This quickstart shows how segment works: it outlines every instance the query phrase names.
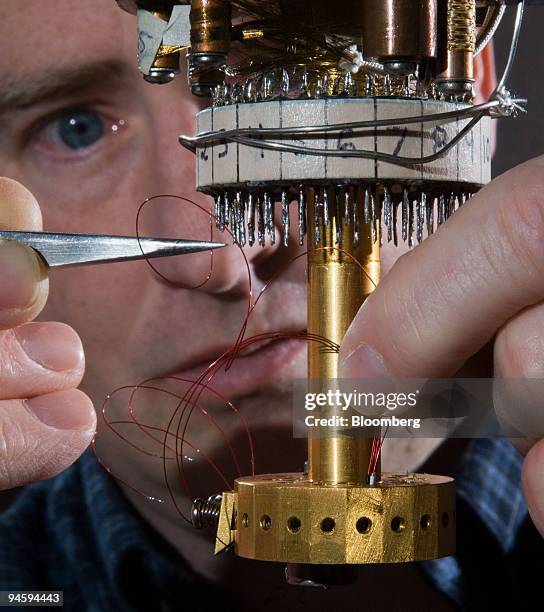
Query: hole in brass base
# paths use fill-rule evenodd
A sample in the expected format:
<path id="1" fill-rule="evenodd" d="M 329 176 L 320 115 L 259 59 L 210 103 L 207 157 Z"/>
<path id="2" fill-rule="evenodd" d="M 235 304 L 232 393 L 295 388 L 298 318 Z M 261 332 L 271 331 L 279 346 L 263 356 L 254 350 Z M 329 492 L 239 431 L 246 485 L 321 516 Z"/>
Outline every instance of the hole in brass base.
<path id="1" fill-rule="evenodd" d="M 422 514 L 420 521 L 420 525 L 421 529 L 426 530 L 430 528 L 431 524 L 431 518 L 429 514 L 424 514 L 423 516 Z"/>
<path id="2" fill-rule="evenodd" d="M 299 518 L 295 516 L 292 516 L 288 518 L 287 522 L 287 526 L 288 530 L 292 533 L 296 533 L 300 530 L 301 526 L 301 522 Z"/>
<path id="3" fill-rule="evenodd" d="M 370 518 L 366 517 L 362 517 L 358 519 L 356 523 L 356 527 L 357 531 L 361 534 L 368 534 L 372 526 L 372 522 Z"/>
<path id="4" fill-rule="evenodd" d="M 405 519 L 399 516 L 397 516 L 392 519 L 391 524 L 391 529 L 396 533 L 401 533 L 405 528 Z"/>
<path id="5" fill-rule="evenodd" d="M 266 531 L 270 529 L 272 524 L 272 521 L 269 515 L 265 514 L 261 516 L 260 523 L 261 528 Z"/>
<path id="6" fill-rule="evenodd" d="M 321 524 L 321 528 L 322 532 L 327 533 L 332 533 L 334 530 L 336 524 L 334 519 L 330 517 L 327 517 L 322 520 Z"/>

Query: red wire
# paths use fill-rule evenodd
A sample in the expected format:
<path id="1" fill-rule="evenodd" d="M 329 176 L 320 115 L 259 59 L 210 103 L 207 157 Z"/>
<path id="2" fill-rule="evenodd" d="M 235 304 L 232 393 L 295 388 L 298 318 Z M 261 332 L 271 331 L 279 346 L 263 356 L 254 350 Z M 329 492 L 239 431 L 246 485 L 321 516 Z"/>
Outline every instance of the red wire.
<path id="1" fill-rule="evenodd" d="M 333 250 L 343 254 L 355 262 L 369 279 L 373 281 L 359 261 L 352 255 L 339 247 L 317 247 L 298 254 L 272 276 L 264 285 L 254 301 L 251 268 L 245 253 L 239 245 L 234 245 L 239 248 L 246 269 L 248 282 L 248 297 L 245 315 L 233 346 L 210 364 L 196 380 L 192 381 L 175 377 L 155 378 L 144 381 L 138 385 L 121 387 L 108 395 L 102 407 L 102 416 L 106 426 L 127 444 L 147 456 L 161 459 L 163 463 L 163 472 L 168 495 L 176 510 L 185 521 L 190 521 L 178 504 L 168 473 L 168 461 L 175 459 L 182 489 L 191 497 L 191 489 L 188 482 L 184 462 L 184 449 L 185 443 L 203 458 L 229 489 L 231 485 L 221 470 L 207 454 L 190 443 L 187 438 L 189 423 L 195 409 L 199 410 L 219 432 L 226 444 L 239 476 L 241 471 L 237 455 L 225 432 L 205 407 L 201 405 L 200 400 L 205 390 L 211 392 L 225 403 L 242 424 L 247 438 L 249 452 L 250 474 L 255 475 L 255 462 L 254 443 L 248 423 L 234 405 L 210 386 L 216 374 L 222 369 L 228 371 L 235 359 L 248 348 L 259 342 L 271 342 L 287 338 L 321 343 L 323 350 L 338 353 L 339 345 L 324 337 L 304 331 L 292 332 L 277 331 L 257 334 L 249 338 L 245 337 L 251 316 L 266 291 L 294 262 L 312 251 Z M 135 394 L 142 389 L 163 393 L 179 400 L 172 413 L 165 429 L 144 424 L 137 419 L 134 410 Z M 132 389 L 128 403 L 129 420 L 110 421 L 106 413 L 108 404 L 114 395 L 126 389 Z M 162 452 L 158 454 L 144 450 L 117 430 L 115 425 L 134 425 L 152 441 L 162 446 Z M 194 205 L 210 218 L 210 241 L 213 237 L 214 216 L 211 211 L 185 197 L 174 195 L 162 195 L 149 198 L 140 205 L 136 217 L 136 235 L 140 238 L 140 218 L 144 207 L 160 198 L 169 197 Z M 148 258 L 144 260 L 159 278 L 177 288 L 191 290 L 203 287 L 213 275 L 213 251 L 210 251 L 210 268 L 204 280 L 193 286 L 188 286 L 170 279 L 159 271 Z M 176 380 L 190 384 L 185 394 L 180 395 L 150 384 L 168 380 Z M 96 453 L 96 435 L 92 445 L 99 462 L 109 473 L 127 487 L 149 499 L 161 502 L 165 500 L 147 495 L 113 473 Z M 372 445 L 369 473 L 375 471 L 384 439 L 375 438 Z M 226 227 L 226 232 L 232 237 L 231 231 Z M 173 440 L 174 448 L 168 443 Z M 175 455 L 168 456 L 168 450 Z"/>

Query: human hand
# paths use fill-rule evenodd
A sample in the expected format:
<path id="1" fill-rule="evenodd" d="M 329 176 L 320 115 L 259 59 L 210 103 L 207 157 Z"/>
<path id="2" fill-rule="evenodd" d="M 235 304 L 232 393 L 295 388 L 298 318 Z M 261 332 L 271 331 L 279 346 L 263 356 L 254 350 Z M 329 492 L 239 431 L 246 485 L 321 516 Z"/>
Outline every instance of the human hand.
<path id="1" fill-rule="evenodd" d="M 479 193 L 432 236 L 398 260 L 360 310 L 345 337 L 340 352 L 340 376 L 347 378 L 440 378 L 453 376 L 486 346 L 493 344 L 493 365 L 486 375 L 507 379 L 544 378 L 544 156 L 530 161 L 499 177 Z M 544 536 L 544 440 L 527 440 L 523 445 L 516 444 L 526 455 L 523 469 L 523 485 L 530 513 L 538 529 Z M 544 419 L 541 399 L 535 402 L 533 415 L 529 415 L 532 425 Z M 519 428 L 523 430 L 519 415 L 506 413 Z M 501 406 L 502 415 L 509 407 Z"/>
<path id="2" fill-rule="evenodd" d="M 81 381 L 84 370 L 84 355 L 80 339 L 72 329 L 63 323 L 51 322 L 33 322 L 46 303 L 49 285 L 45 268 L 35 251 L 28 247 L 9 241 L 0 241 L 0 490 L 7 489 L 54 476 L 74 462 L 90 443 L 96 427 L 96 416 L 90 399 L 76 388 Z M 42 230 L 41 210 L 35 199 L 24 187 L 12 180 L 0 178 L 0 229 Z"/>

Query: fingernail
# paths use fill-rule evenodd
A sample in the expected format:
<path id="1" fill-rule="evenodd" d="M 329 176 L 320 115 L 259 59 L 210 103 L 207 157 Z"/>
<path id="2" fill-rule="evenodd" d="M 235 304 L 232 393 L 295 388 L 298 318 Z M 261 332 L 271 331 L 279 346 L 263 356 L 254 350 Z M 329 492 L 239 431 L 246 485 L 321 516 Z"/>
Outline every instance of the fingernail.
<path id="1" fill-rule="evenodd" d="M 366 344 L 361 344 L 345 357 L 339 364 L 339 378 L 388 378 L 391 376 L 386 364 L 382 355 Z"/>
<path id="2" fill-rule="evenodd" d="M 29 306 L 35 301 L 38 290 L 38 284 L 41 279 L 41 272 L 38 258 L 31 249 L 12 241 L 0 240 L 0 308 L 25 308 Z"/>
<path id="3" fill-rule="evenodd" d="M 13 330 L 20 345 L 29 358 L 43 367 L 58 372 L 64 372 L 78 368 L 83 364 L 84 356 L 81 340 L 75 331 L 67 325 L 55 322 L 46 323 L 29 323 Z"/>
<path id="4" fill-rule="evenodd" d="M 69 430 L 86 431 L 93 426 L 95 421 L 94 410 L 91 402 L 88 397 L 78 390 L 74 390 L 48 394 L 34 398 L 25 401 L 26 406 L 36 418 L 47 426 L 62 430 Z"/>

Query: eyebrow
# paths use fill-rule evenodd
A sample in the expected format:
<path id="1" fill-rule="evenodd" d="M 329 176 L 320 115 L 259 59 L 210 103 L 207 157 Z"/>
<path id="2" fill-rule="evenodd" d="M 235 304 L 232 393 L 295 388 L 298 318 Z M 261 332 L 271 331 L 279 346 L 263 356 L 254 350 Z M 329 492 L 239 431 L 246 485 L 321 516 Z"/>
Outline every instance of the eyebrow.
<path id="1" fill-rule="evenodd" d="M 127 79 L 130 71 L 123 62 L 116 60 L 104 60 L 55 70 L 45 73 L 34 79 L 7 81 L 0 89 L 0 114 L 27 109 L 36 105 L 72 95 L 76 92 L 99 85 L 104 85 Z"/>

